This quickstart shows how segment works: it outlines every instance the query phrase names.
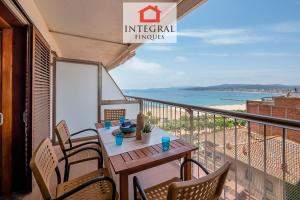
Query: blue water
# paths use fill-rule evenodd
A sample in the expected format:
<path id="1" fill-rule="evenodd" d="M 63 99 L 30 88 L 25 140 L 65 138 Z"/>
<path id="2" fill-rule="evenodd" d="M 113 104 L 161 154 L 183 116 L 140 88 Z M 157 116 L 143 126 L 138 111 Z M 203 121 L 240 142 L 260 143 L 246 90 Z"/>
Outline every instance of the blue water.
<path id="1" fill-rule="evenodd" d="M 242 104 L 246 103 L 247 100 L 256 100 L 260 99 L 264 97 L 270 97 L 278 95 L 276 94 L 257 93 L 243 92 L 238 92 L 216 91 L 199 91 L 185 90 L 173 88 L 169 88 L 165 89 L 156 89 L 134 90 L 126 90 L 122 91 L 127 95 L 147 98 L 156 99 L 192 105 L 203 106 L 229 105 Z"/>

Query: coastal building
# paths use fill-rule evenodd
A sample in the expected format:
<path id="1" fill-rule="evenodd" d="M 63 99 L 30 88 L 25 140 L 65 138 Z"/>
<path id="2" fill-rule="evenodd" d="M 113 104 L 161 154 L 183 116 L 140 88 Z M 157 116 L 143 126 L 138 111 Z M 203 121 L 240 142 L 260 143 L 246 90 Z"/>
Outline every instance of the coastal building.
<path id="1" fill-rule="evenodd" d="M 259 101 L 247 101 L 247 112 L 249 113 L 269 116 L 288 119 L 295 120 L 300 120 L 300 93 L 296 91 L 288 93 L 286 96 L 277 96 L 270 98 L 263 99 Z M 282 136 L 283 130 L 284 129 L 272 126 L 266 126 L 266 136 Z M 291 140 L 300 143 L 300 132 L 298 131 L 287 130 L 286 137 Z M 264 135 L 264 126 L 260 124 L 256 123 L 251 123 L 251 131 Z"/>
<path id="2" fill-rule="evenodd" d="M 249 137 L 247 130 L 241 128 L 236 131 L 227 131 L 224 138 L 222 133 L 217 133 L 214 138 L 214 134 L 207 134 L 206 139 L 201 144 L 206 147 L 200 152 L 201 158 L 201 162 L 209 168 L 213 170 L 214 164 L 220 167 L 225 160 L 231 160 L 234 164 L 231 168 L 226 189 L 228 193 L 234 196 L 235 188 L 235 184 L 229 182 L 238 183 L 236 186 L 239 199 L 248 199 L 248 195 L 253 199 L 276 200 L 286 192 L 287 199 L 297 199 L 300 186 L 300 170 L 292 166 L 300 166 L 300 144 L 289 140 L 286 141 L 286 163 L 284 167 L 282 164 L 282 138 L 278 136 L 277 137 L 269 136 L 267 138 L 266 143 L 264 143 L 264 139 L 260 134 L 251 133 Z M 282 168 L 285 168 L 287 174 L 283 177 Z M 264 154 L 264 148 L 266 148 L 266 154 Z"/>

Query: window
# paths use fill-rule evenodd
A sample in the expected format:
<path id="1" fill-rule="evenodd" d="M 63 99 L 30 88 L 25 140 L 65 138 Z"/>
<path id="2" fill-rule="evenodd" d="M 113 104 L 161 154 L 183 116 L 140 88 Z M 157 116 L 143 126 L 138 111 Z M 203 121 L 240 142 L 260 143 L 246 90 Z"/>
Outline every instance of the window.
<path id="1" fill-rule="evenodd" d="M 252 181 L 252 175 L 251 170 L 247 169 L 245 171 L 245 179 L 251 181 Z"/>
<path id="2" fill-rule="evenodd" d="M 273 192 L 273 183 L 271 181 L 267 180 L 266 179 L 265 188 L 268 192 Z"/>
<path id="3" fill-rule="evenodd" d="M 50 47 L 43 37 L 36 28 L 33 28 L 32 35 L 33 39 L 32 67 L 32 78 L 31 82 L 32 86 L 32 95 L 31 93 L 32 103 L 32 120 L 31 124 L 32 128 L 32 149 L 36 149 L 39 143 L 45 138 L 50 136 L 50 78 L 51 80 L 50 71 Z"/>

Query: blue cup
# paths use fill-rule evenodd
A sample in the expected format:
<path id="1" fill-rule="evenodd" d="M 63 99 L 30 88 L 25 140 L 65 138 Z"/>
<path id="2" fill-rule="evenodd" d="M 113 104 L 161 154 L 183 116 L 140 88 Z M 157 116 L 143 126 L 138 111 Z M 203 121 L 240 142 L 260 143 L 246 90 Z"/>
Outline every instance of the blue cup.
<path id="1" fill-rule="evenodd" d="M 105 123 L 105 127 L 106 129 L 110 129 L 111 125 L 111 124 L 110 120 L 106 120 Z"/>
<path id="2" fill-rule="evenodd" d="M 115 137 L 115 141 L 116 145 L 120 146 L 121 144 L 122 146 L 123 140 L 123 136 L 124 138 L 123 133 L 120 132 L 116 134 Z"/>
<path id="3" fill-rule="evenodd" d="M 119 121 L 121 126 L 125 121 L 125 116 L 120 116 Z"/>
<path id="4" fill-rule="evenodd" d="M 162 137 L 162 147 L 163 151 L 168 151 L 170 146 L 170 137 L 166 136 Z"/>

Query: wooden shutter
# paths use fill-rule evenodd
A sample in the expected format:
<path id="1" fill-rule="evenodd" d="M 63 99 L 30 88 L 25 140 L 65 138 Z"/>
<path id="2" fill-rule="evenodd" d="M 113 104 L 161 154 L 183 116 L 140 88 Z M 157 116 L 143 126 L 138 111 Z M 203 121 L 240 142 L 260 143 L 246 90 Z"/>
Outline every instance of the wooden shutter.
<path id="1" fill-rule="evenodd" d="M 35 27 L 31 33 L 33 34 L 32 40 L 33 44 L 32 51 L 32 116 L 32 146 L 33 152 L 39 144 L 44 138 L 49 137 L 50 133 L 50 47 L 49 45 Z"/>

